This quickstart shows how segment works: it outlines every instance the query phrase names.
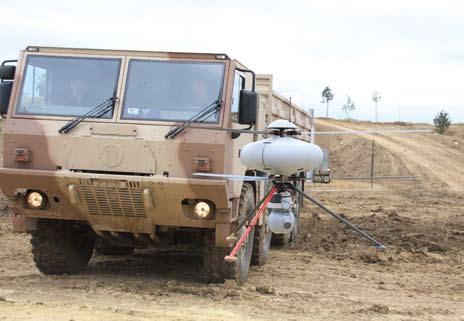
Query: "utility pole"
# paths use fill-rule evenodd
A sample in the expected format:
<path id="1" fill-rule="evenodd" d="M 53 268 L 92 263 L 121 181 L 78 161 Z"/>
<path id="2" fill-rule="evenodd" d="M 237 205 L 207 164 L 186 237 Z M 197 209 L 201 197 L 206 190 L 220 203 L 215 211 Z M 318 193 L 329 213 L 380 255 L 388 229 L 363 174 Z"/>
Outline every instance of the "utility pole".
<path id="1" fill-rule="evenodd" d="M 381 99 L 382 98 L 380 92 L 376 91 L 375 90 L 372 96 L 372 99 L 375 103 L 375 122 L 379 121 L 378 120 L 378 103 Z"/>
<path id="2" fill-rule="evenodd" d="M 375 145 L 375 141 L 373 138 L 372 143 L 371 161 L 371 189 L 373 189 L 374 177 L 374 159 Z"/>

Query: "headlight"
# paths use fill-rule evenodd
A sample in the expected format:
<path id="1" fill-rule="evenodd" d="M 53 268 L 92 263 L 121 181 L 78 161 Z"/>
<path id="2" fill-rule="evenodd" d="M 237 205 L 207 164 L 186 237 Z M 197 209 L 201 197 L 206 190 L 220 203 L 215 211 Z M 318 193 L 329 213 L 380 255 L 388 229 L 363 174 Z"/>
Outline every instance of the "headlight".
<path id="1" fill-rule="evenodd" d="M 196 203 L 194 207 L 194 212 L 197 217 L 203 219 L 207 218 L 210 214 L 211 209 L 209 204 L 208 203 L 203 201 L 200 201 Z"/>
<path id="2" fill-rule="evenodd" d="M 45 204 L 45 199 L 43 195 L 41 193 L 37 192 L 29 192 L 27 196 L 27 204 L 29 208 L 37 209 L 42 208 Z"/>

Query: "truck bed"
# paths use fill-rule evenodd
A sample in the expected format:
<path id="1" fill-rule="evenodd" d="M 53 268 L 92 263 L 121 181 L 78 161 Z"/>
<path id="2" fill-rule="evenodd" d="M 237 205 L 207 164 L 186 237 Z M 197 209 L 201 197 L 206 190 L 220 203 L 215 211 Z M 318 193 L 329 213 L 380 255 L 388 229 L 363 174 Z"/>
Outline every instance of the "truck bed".
<path id="1" fill-rule="evenodd" d="M 288 99 L 284 97 L 280 94 L 273 90 L 273 77 L 269 74 L 258 74 L 256 80 L 256 87 L 259 94 L 260 101 L 258 115 L 259 113 L 257 129 L 265 129 L 268 124 L 273 121 L 279 119 L 284 119 L 289 120 L 295 124 L 301 131 L 310 131 L 313 127 L 313 110 L 311 109 L 307 111 L 293 103 Z M 303 137 L 309 140 L 309 134 Z"/>

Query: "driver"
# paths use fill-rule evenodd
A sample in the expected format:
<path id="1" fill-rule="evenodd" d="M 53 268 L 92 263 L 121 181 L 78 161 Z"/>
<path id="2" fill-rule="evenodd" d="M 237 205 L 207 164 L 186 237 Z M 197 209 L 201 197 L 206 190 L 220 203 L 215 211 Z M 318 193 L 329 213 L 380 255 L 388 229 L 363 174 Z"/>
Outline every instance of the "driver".
<path id="1" fill-rule="evenodd" d="M 89 105 L 89 88 L 88 84 L 81 79 L 75 79 L 70 82 L 71 95 L 71 99 L 70 104 L 76 106 L 83 106 L 88 107 Z"/>
<path id="2" fill-rule="evenodd" d="M 198 108 L 203 108 L 212 102 L 207 100 L 209 100 L 209 95 L 207 82 L 201 79 L 194 79 L 192 83 L 191 92 L 192 96 L 191 97 L 191 103 L 193 107 Z"/>

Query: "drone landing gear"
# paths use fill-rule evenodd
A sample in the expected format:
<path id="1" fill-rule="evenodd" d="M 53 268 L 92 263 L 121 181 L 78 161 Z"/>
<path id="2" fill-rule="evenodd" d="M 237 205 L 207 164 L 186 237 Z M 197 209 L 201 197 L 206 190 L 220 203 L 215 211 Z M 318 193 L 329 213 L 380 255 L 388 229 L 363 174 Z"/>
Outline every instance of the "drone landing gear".
<path id="1" fill-rule="evenodd" d="M 295 243 L 299 230 L 300 225 L 299 221 L 300 217 L 300 213 L 303 206 L 303 197 L 300 195 L 295 193 L 295 199 L 294 206 L 292 211 L 295 219 L 293 227 L 289 233 L 283 234 L 276 234 L 272 233 L 272 245 L 276 247 L 292 247 Z M 297 180 L 293 182 L 293 185 L 298 186 L 302 188 L 304 184 L 302 180 Z"/>
<path id="2" fill-rule="evenodd" d="M 260 203 L 251 214 L 256 211 L 256 214 L 251 221 L 249 225 L 241 236 L 230 254 L 224 258 L 228 262 L 235 262 L 237 259 L 236 255 L 258 222 L 261 216 L 264 215 L 266 208 L 267 210 L 267 205 L 277 191 L 277 187 L 274 185 L 267 195 Z"/>
<path id="3" fill-rule="evenodd" d="M 305 198 L 319 207 L 327 213 L 349 227 L 360 235 L 372 242 L 376 248 L 382 250 L 386 248 L 383 244 L 376 240 L 371 236 L 351 223 L 346 219 L 335 213 L 321 203 L 302 191 L 301 189 L 287 182 L 272 182 L 275 184 L 264 199 L 260 201 L 258 205 L 249 215 L 256 213 L 246 229 L 241 235 L 241 236 L 237 242 L 229 255 L 225 256 L 225 261 L 230 262 L 236 262 L 237 258 L 236 255 L 240 250 L 250 234 L 253 230 L 258 222 L 261 216 L 263 216 L 271 199 L 277 191 L 291 190 Z"/>
<path id="4" fill-rule="evenodd" d="M 297 187 L 292 185 L 290 185 L 293 190 L 299 194 L 319 207 L 327 213 L 341 222 L 356 232 L 360 235 L 371 241 L 375 246 L 377 248 L 382 250 L 386 248 L 383 244 L 378 241 L 364 231 L 360 229 L 351 223 L 346 219 L 335 213 L 318 201 L 314 199 L 307 194 L 305 193 Z"/>

